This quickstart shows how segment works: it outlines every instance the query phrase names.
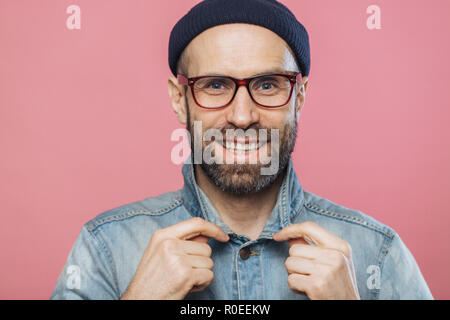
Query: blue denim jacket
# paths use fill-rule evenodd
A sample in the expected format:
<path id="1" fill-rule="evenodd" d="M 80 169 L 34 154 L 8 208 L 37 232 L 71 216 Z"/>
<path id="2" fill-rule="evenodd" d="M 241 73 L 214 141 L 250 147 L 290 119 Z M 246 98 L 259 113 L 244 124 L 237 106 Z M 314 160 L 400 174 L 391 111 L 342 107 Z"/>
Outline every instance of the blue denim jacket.
<path id="1" fill-rule="evenodd" d="M 187 294 L 186 299 L 308 299 L 307 296 L 296 294 L 288 286 L 285 261 L 289 254 L 288 242 L 277 242 L 272 239 L 273 234 L 291 224 L 312 221 L 348 242 L 351 246 L 360 299 L 434 299 L 413 256 L 395 231 L 359 211 L 347 208 L 303 189 L 295 173 L 291 160 L 287 169 L 274 209 L 258 239 L 252 240 L 245 236 L 233 233 L 224 223 L 209 200 L 196 183 L 192 164 L 185 163 L 182 170 L 185 184 L 182 189 L 121 206 L 101 214 L 84 225 L 70 252 L 66 263 L 59 277 L 51 299 L 119 299 L 125 292 L 135 273 L 142 256 L 154 231 L 193 217 L 201 217 L 214 223 L 230 235 L 230 241 L 222 243 L 210 238 L 215 279 L 204 291 Z M 246 246 L 252 254 L 241 258 L 240 250 Z"/>

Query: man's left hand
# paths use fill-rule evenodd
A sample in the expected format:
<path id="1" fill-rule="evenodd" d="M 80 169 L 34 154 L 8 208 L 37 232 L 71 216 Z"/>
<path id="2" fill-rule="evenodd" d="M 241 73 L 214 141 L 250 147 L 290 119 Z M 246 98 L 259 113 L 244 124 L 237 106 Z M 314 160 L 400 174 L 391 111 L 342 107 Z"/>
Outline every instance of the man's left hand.
<path id="1" fill-rule="evenodd" d="M 288 241 L 290 246 L 289 255 L 285 263 L 288 274 L 288 284 L 293 291 L 300 294 L 305 294 L 311 299 L 315 300 L 336 299 L 340 300 L 355 299 L 360 299 L 358 291 L 352 258 L 351 247 L 346 241 L 337 237 L 323 228 L 312 222 L 308 221 L 303 223 L 293 224 L 284 228 L 273 236 L 274 241 Z"/>

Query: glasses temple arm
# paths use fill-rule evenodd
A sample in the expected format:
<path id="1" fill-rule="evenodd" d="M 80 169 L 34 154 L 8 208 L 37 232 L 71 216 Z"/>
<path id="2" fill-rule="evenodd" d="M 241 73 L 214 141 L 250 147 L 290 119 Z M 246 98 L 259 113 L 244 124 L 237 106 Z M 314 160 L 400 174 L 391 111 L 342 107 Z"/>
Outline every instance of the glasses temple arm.
<path id="1" fill-rule="evenodd" d="M 188 85 L 189 83 L 188 79 L 184 76 L 180 74 L 178 74 L 177 77 L 178 83 L 181 85 Z"/>

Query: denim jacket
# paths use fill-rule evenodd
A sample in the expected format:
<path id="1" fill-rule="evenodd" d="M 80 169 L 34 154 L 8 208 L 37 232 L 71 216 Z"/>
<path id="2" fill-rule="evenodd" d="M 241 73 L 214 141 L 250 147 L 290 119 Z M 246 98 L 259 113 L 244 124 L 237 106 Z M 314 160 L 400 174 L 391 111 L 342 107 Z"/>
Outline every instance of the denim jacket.
<path id="1" fill-rule="evenodd" d="M 133 278 L 141 258 L 154 231 L 193 217 L 201 217 L 216 224 L 230 235 L 230 241 L 223 243 L 210 238 L 208 243 L 212 249 L 214 279 L 205 290 L 188 294 L 185 299 L 308 299 L 308 297 L 293 292 L 288 285 L 285 261 L 289 254 L 289 244 L 285 242 L 275 242 L 272 237 L 274 233 L 291 224 L 312 221 L 348 242 L 351 246 L 360 299 L 434 299 L 413 256 L 395 231 L 359 211 L 347 208 L 303 189 L 297 177 L 290 160 L 274 209 L 258 239 L 252 241 L 246 236 L 234 233 L 221 219 L 213 205 L 196 183 L 193 165 L 188 162 L 183 165 L 184 185 L 182 189 L 121 206 L 102 213 L 84 225 L 72 248 L 50 299 L 120 299 Z"/>

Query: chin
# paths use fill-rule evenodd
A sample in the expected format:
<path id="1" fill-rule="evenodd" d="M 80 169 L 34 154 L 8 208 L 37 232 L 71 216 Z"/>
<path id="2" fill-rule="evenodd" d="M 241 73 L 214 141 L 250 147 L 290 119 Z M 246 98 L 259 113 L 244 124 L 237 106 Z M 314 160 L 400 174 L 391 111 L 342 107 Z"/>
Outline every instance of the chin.
<path id="1" fill-rule="evenodd" d="M 205 173 L 215 185 L 223 191 L 232 194 L 239 195 L 256 193 L 264 189 L 273 184 L 279 173 L 272 175 L 260 175 L 262 165 L 258 164 L 220 164 L 222 165 L 214 164 L 202 164 L 201 167 Z"/>

